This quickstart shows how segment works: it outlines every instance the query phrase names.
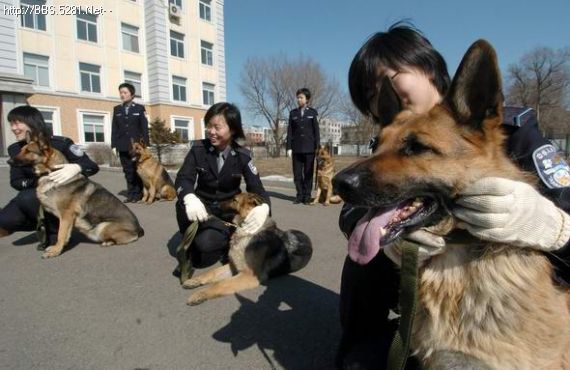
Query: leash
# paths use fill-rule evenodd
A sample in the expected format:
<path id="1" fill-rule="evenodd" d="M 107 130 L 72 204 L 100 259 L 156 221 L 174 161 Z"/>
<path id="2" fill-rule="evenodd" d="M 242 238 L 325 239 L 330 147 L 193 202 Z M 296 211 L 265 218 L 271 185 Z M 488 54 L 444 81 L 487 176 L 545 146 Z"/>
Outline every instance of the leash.
<path id="1" fill-rule="evenodd" d="M 389 370 L 404 370 L 409 355 L 411 334 L 418 298 L 418 253 L 419 245 L 407 241 L 403 241 L 400 246 L 402 251 L 402 259 L 400 279 L 400 292 L 399 301 L 401 313 L 398 329 L 396 332 L 389 350 L 387 365 Z"/>
<path id="2" fill-rule="evenodd" d="M 181 284 L 190 279 L 194 271 L 191 260 L 188 254 L 188 250 L 196 235 L 199 225 L 199 221 L 193 221 L 185 231 L 182 240 L 176 249 L 176 258 L 178 263 L 177 270 L 181 273 L 179 278 Z M 210 215 L 208 219 L 216 219 L 222 222 L 225 226 L 238 228 L 238 225 L 225 221 L 214 215 Z"/>
<path id="3" fill-rule="evenodd" d="M 401 313 L 398 329 L 395 334 L 389 350 L 387 366 L 388 370 L 404 370 L 409 356 L 410 348 L 410 343 L 415 314 L 418 302 L 418 250 L 421 245 L 403 240 L 400 245 L 402 252 L 402 259 L 400 279 L 400 291 L 399 302 Z M 480 243 L 480 240 L 468 233 L 466 230 L 457 229 L 444 237 L 447 245 L 459 244 L 463 245 L 467 244 Z"/>

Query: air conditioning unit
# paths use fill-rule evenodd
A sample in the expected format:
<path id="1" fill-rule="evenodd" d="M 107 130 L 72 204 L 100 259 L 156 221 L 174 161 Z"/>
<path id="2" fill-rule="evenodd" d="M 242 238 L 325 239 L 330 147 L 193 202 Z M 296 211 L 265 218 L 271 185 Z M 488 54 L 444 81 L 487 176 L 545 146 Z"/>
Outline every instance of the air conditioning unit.
<path id="1" fill-rule="evenodd" d="M 178 6 L 174 4 L 170 4 L 169 7 L 169 16 L 175 18 L 179 18 L 181 14 L 181 8 Z"/>

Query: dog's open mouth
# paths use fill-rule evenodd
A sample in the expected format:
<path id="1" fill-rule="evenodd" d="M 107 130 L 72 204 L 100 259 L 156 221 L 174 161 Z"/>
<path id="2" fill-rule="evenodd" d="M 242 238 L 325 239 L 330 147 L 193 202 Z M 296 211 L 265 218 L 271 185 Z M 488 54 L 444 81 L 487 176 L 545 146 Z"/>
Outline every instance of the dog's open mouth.
<path id="1" fill-rule="evenodd" d="M 423 226 L 431 215 L 435 213 L 439 206 L 437 201 L 433 198 L 429 197 L 415 197 L 417 198 L 408 199 L 393 206 L 378 208 L 380 207 L 371 208 L 367 214 L 358 222 L 351 235 L 348 245 L 348 252 L 351 259 L 360 264 L 366 264 L 373 259 L 382 247 L 387 245 L 395 240 L 399 237 L 408 229 Z"/>

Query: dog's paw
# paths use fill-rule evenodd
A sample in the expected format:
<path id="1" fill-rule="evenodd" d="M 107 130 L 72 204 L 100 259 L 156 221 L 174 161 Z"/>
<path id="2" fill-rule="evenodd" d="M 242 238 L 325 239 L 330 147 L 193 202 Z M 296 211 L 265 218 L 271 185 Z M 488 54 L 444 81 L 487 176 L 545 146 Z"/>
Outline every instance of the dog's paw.
<path id="1" fill-rule="evenodd" d="M 42 258 L 47 259 L 47 258 L 51 258 L 59 256 L 61 254 L 62 250 L 54 246 L 50 246 L 48 247 L 47 247 L 42 255 Z"/>
<path id="2" fill-rule="evenodd" d="M 202 291 L 198 291 L 190 296 L 187 301 L 187 304 L 191 306 L 195 306 L 200 304 L 206 301 L 207 299 L 207 295 Z"/>
<path id="3" fill-rule="evenodd" d="M 328 202 L 323 203 L 324 206 L 328 206 L 332 203 Z"/>
<path id="4" fill-rule="evenodd" d="M 107 247 L 115 245 L 115 242 L 113 241 L 105 241 L 101 243 L 102 248 L 103 247 Z"/>
<path id="5" fill-rule="evenodd" d="M 185 281 L 182 285 L 184 289 L 193 289 L 199 287 L 203 285 L 198 279 L 193 278 Z"/>

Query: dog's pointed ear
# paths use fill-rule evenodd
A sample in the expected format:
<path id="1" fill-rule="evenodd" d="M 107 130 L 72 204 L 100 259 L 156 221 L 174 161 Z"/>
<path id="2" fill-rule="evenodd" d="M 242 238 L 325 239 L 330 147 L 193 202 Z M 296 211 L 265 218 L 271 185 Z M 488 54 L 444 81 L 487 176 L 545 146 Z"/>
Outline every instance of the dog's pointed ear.
<path id="1" fill-rule="evenodd" d="M 503 99 L 501 78 L 496 53 L 492 46 L 486 40 L 477 40 L 467 51 L 460 64 L 444 102 L 451 110 L 458 122 L 476 129 L 483 129 L 483 124 L 486 119 L 496 117 L 502 114 Z M 500 120 L 496 121 L 500 124 Z"/>
<path id="2" fill-rule="evenodd" d="M 402 105 L 401 101 L 393 87 L 389 77 L 385 76 L 381 82 L 381 86 L 376 98 L 376 102 L 372 104 L 376 112 L 373 112 L 374 123 L 378 124 L 384 127 L 392 123 L 396 115 L 402 111 Z"/>

